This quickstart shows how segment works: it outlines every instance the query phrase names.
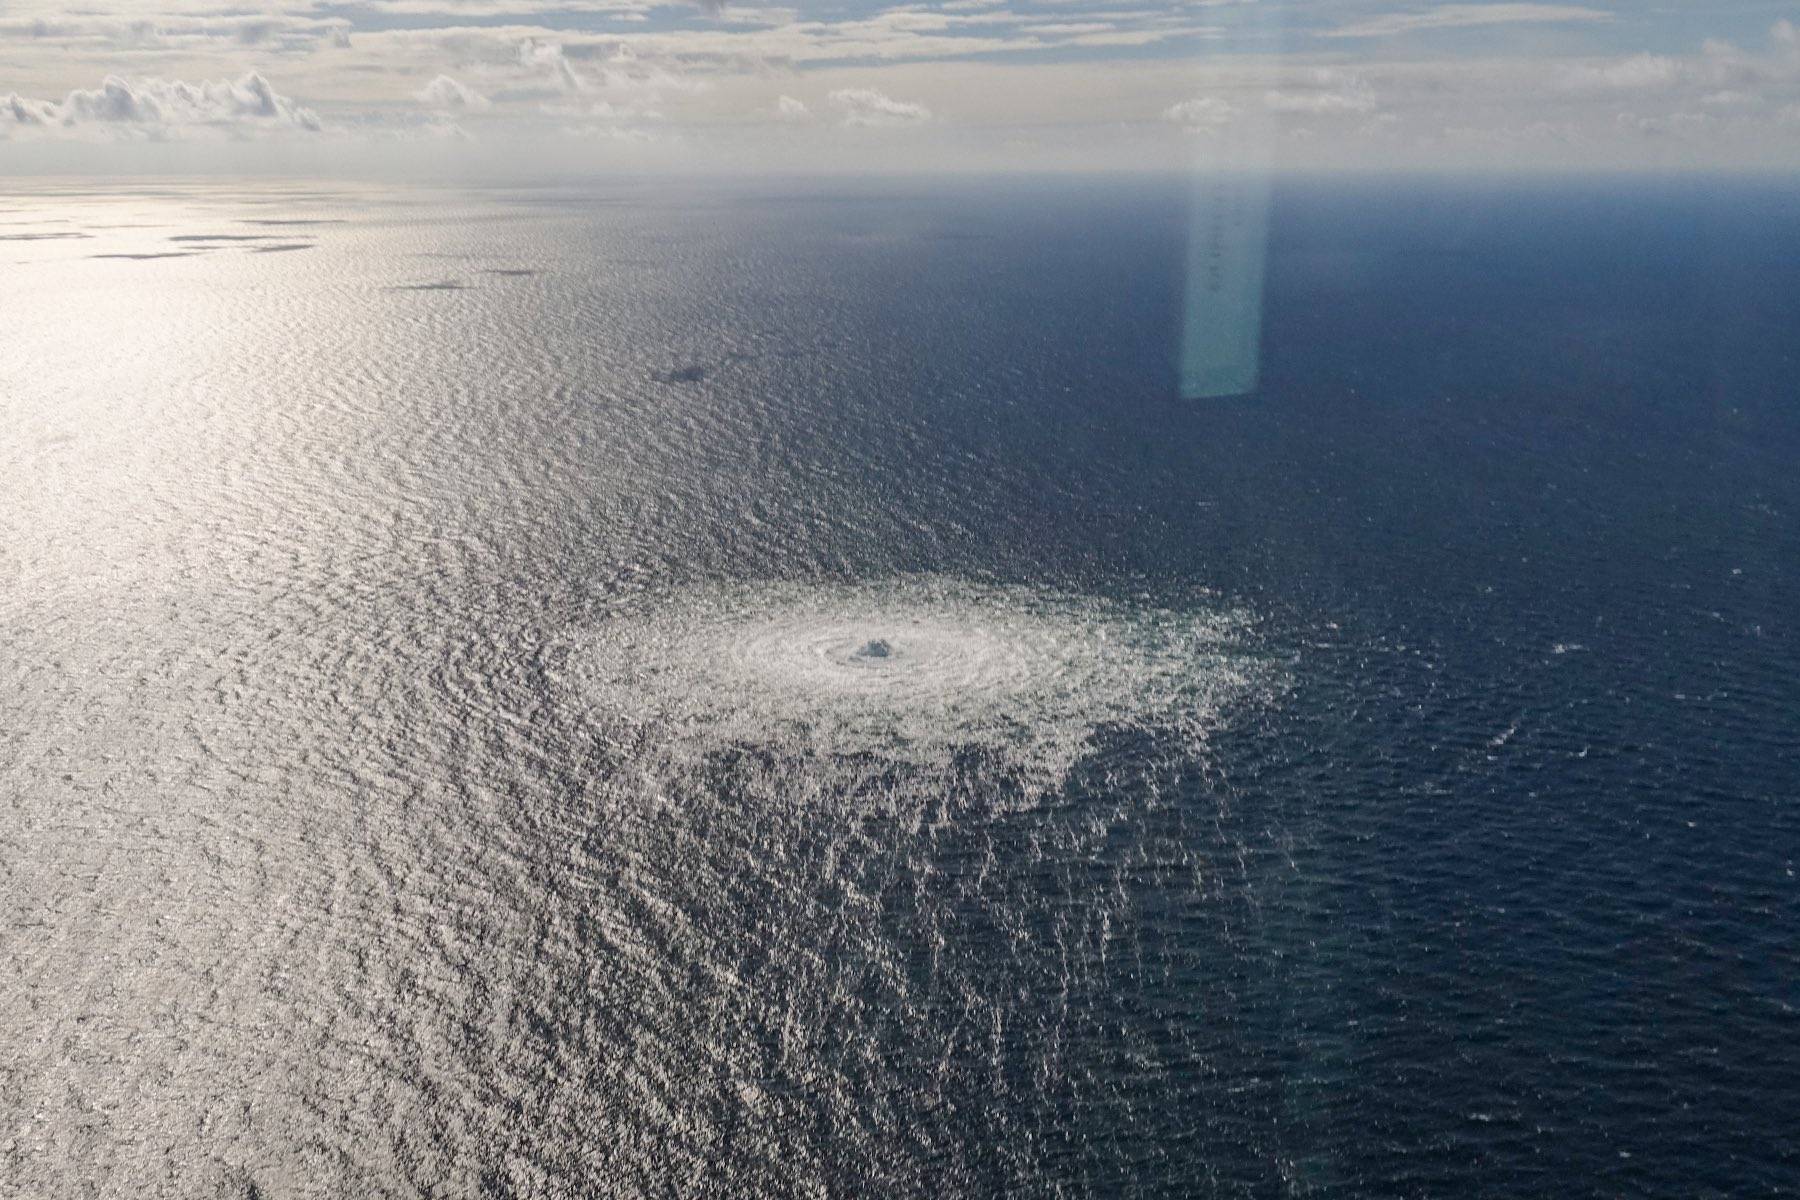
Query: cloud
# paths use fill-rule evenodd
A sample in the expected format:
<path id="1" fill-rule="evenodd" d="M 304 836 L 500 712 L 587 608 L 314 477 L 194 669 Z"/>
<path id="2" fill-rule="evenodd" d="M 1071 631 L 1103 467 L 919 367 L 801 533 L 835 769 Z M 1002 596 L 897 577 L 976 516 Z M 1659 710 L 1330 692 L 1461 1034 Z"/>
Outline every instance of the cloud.
<path id="1" fill-rule="evenodd" d="M 1164 111 L 1163 118 L 1194 132 L 1208 132 L 1216 130 L 1229 123 L 1237 114 L 1236 108 L 1225 100 L 1215 97 L 1201 97 L 1174 104 Z"/>
<path id="2" fill-rule="evenodd" d="M 1325 70 L 1317 72 L 1296 86 L 1273 89 L 1265 93 L 1264 104 L 1272 112 L 1287 114 L 1318 115 L 1367 114 L 1378 108 L 1374 90 L 1360 77 L 1341 72 Z"/>
<path id="3" fill-rule="evenodd" d="M 683 65 L 676 56 L 642 56 L 621 38 L 569 44 L 527 38 L 517 44 L 516 59 L 528 82 L 493 91 L 495 101 L 556 99 L 556 113 L 564 114 L 572 98 L 600 97 L 615 108 L 635 110 L 641 115 L 659 115 L 652 112 L 666 95 L 707 92 L 713 86 L 709 80 L 669 68 Z"/>
<path id="4" fill-rule="evenodd" d="M 1722 41 L 1708 40 L 1700 54 L 1683 56 L 1643 53 L 1573 64 L 1564 71 L 1561 82 L 1566 89 L 1579 93 L 1614 93 L 1639 99 L 1680 98 L 1713 106 L 1757 107 L 1777 104 L 1800 89 L 1800 39 L 1790 23 L 1778 20 L 1769 32 L 1769 49 L 1761 54 Z"/>
<path id="5" fill-rule="evenodd" d="M 662 104 L 668 93 L 688 94 L 709 91 L 710 82 L 675 74 L 657 62 L 640 58 L 627 44 L 611 45 L 609 57 L 584 59 L 584 70 L 577 70 L 562 46 L 528 41 L 520 49 L 520 62 L 533 70 L 549 66 L 562 94 L 538 106 L 539 113 L 562 122 L 562 131 L 584 137 L 601 137 L 622 141 L 656 141 L 669 136 L 644 128 L 647 124 L 660 126 L 668 119 Z M 500 99 L 532 99 L 533 91 L 516 89 L 498 94 Z M 607 48 L 588 45 L 576 48 L 576 56 Z"/>
<path id="6" fill-rule="evenodd" d="M 349 47 L 350 22 L 342 18 L 322 18 L 266 12 L 253 15 L 231 12 L 182 15 L 159 13 L 154 18 L 99 12 L 79 12 L 27 19 L 0 19 L 0 43 L 36 44 L 45 53 L 74 54 L 171 54 L 194 55 L 236 53 L 249 46 L 266 55 L 305 55 L 325 46 Z"/>
<path id="7" fill-rule="evenodd" d="M 301 92 L 329 116 L 322 151 L 354 161 L 355 145 L 469 125 L 495 163 L 563 162 L 553 143 L 568 129 L 621 142 L 658 135 L 660 153 L 754 169 L 830 156 L 848 165 L 1157 167 L 1209 134 L 1221 145 L 1306 131 L 1316 139 L 1284 160 L 1297 165 L 1662 165 L 1675 162 L 1800 165 L 1800 19 L 1721 17 L 1712 31 L 1738 39 L 1701 42 L 1688 20 L 1658 22 L 1612 0 L 1374 1 L 1297 6 L 1295 24 L 1332 38 L 1329 57 L 1226 42 L 1209 55 L 1203 17 L 1235 30 L 1264 0 L 1183 0 L 1157 7 L 1112 0 L 951 0 L 937 5 L 901 0 L 822 6 L 740 0 L 713 18 L 686 0 L 598 0 L 575 21 L 565 0 L 371 0 L 351 6 L 229 0 L 0 0 L 1 75 L 0 140 L 262 140 L 262 132 L 315 129 L 320 118 L 239 71 L 248 66 Z M 0 158 L 58 163 L 85 152 L 46 147 Z M 1422 53 L 1406 37 L 1442 37 L 1442 52 Z M 1529 46 L 1497 35 L 1526 31 Z"/>
<path id="8" fill-rule="evenodd" d="M 104 135 L 169 141 L 201 135 L 240 137 L 273 132 L 317 133 L 322 125 L 316 113 L 277 93 L 263 77 L 251 71 L 237 79 L 196 83 L 108 76 L 99 88 L 73 90 L 60 102 L 34 100 L 16 95 L 0 97 L 0 135 L 11 129 L 49 134 Z"/>
<path id="9" fill-rule="evenodd" d="M 1502 3 L 1468 4 L 1441 5 L 1414 12 L 1400 12 L 1381 14 L 1330 30 L 1322 31 L 1323 36 L 1346 38 L 1382 37 L 1421 31 L 1489 26 L 1502 24 L 1592 22 L 1612 20 L 1613 14 L 1609 11 L 1579 6 L 1536 3 Z"/>
<path id="10" fill-rule="evenodd" d="M 440 109 L 469 112 L 482 112 L 492 107 L 488 98 L 447 75 L 440 74 L 416 94 L 417 98 L 427 104 Z"/>
<path id="11" fill-rule="evenodd" d="M 868 88 L 848 88 L 835 90 L 830 93 L 830 100 L 843 111 L 842 124 L 853 127 L 875 127 L 909 125 L 929 121 L 932 115 L 929 109 L 921 105 L 894 99 L 876 90 Z"/>
<path id="12" fill-rule="evenodd" d="M 1637 54 L 1619 60 L 1578 66 L 1571 71 L 1570 78 L 1575 85 L 1627 91 L 1665 88 L 1681 80 L 1688 72 L 1684 65 L 1673 58 L 1663 55 Z"/>
<path id="13" fill-rule="evenodd" d="M 559 90 L 566 93 L 576 93 L 587 90 L 587 82 L 576 70 L 565 55 L 561 44 L 540 42 L 528 37 L 518 47 L 518 58 L 520 65 L 528 69 L 548 72 Z"/>

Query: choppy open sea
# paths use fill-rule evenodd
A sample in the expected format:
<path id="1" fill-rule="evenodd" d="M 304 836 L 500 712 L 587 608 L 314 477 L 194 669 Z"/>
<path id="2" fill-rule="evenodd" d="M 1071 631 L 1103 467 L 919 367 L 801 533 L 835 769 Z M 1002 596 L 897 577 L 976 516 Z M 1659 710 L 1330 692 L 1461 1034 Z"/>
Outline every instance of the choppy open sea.
<path id="1" fill-rule="evenodd" d="M 1147 180 L 607 186 L 465 190 L 255 184 L 14 184 L 0 200 L 0 1196 L 25 1198 L 1574 1196 L 1800 1194 L 1800 201 L 1790 187 L 1699 179 L 1670 183 L 1286 182 L 1271 201 L 1260 390 L 1239 400 L 1176 398 L 1188 223 L 1183 188 Z"/>

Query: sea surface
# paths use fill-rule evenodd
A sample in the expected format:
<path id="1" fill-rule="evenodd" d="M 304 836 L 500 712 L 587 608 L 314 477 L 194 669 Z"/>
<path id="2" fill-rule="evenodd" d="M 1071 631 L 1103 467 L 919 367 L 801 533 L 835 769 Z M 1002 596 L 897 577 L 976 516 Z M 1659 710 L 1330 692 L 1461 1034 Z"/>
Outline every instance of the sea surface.
<path id="1" fill-rule="evenodd" d="M 1800 1194 L 1800 198 L 1756 181 L 1285 181 L 1271 194 L 1259 390 L 1239 399 L 1178 398 L 1189 224 L 1185 188 L 1171 181 L 1018 179 L 429 189 L 300 183 L 13 184 L 0 199 L 0 1197 L 37 1198 L 1739 1196 Z"/>

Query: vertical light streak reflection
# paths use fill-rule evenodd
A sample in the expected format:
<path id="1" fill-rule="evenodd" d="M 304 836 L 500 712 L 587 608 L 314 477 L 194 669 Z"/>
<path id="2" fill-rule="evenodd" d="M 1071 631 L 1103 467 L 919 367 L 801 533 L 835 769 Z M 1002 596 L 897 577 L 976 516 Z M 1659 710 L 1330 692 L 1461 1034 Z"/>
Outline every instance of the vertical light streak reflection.
<path id="1" fill-rule="evenodd" d="M 1188 247 L 1179 371 L 1182 397 L 1196 400 L 1243 395 L 1255 391 L 1259 380 L 1270 179 L 1273 160 L 1274 122 L 1259 96 L 1236 105 L 1220 127 L 1197 137 L 1190 178 Z M 1279 49 L 1281 22 L 1274 5 L 1257 5 L 1235 32 L 1246 45 Z"/>

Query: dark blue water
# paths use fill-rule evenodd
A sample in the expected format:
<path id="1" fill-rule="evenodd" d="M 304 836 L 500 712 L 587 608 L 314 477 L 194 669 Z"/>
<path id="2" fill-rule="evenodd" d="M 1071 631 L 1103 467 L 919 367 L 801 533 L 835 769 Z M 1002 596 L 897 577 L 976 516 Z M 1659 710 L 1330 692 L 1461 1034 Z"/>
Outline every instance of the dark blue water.
<path id="1" fill-rule="evenodd" d="M 1177 293 L 1151 284 L 1173 259 L 1152 220 L 1082 239 L 1046 237 L 1030 292 L 1060 299 L 1014 311 L 1086 350 L 1063 391 L 1040 379 L 1033 452 L 1055 464 L 1044 503 L 1021 508 L 1013 544 L 1053 543 L 1062 561 L 1154 579 L 1202 577 L 1288 622 L 1305 647 L 1292 702 L 1223 751 L 1239 821 L 1276 820 L 1291 839 L 1249 924 L 1261 958 L 1241 986 L 1201 982 L 1166 1001 L 1243 1023 L 1256 1052 L 1234 1066 L 1256 1103 L 1254 1120 L 1231 1122 L 1173 1095 L 1160 1132 L 1189 1179 L 1205 1165 L 1249 1192 L 1318 1189 L 1346 1194 L 1777 1194 L 1800 1188 L 1800 1158 L 1786 1129 L 1800 1094 L 1800 817 L 1800 663 L 1793 620 L 1800 589 L 1800 412 L 1793 314 L 1800 311 L 1800 207 L 1778 190 L 1720 183 L 1470 186 L 1288 186 L 1274 203 L 1262 392 L 1237 402 L 1173 402 L 1155 357 Z M 1292 1171 L 1230 1170 L 1263 1145 Z"/>
<path id="2" fill-rule="evenodd" d="M 1058 192 L 910 205 L 837 219 L 920 223 L 969 235 L 943 251 L 894 250 L 893 359 L 869 364 L 871 406 L 928 410 L 926 461 L 969 456 L 958 482 L 984 520 L 953 550 L 1018 571 L 1153 588 L 1201 581 L 1269 615 L 1273 639 L 1302 647 L 1293 695 L 1265 720 L 1233 731 L 1219 752 L 1235 838 L 1265 856 L 1227 947 L 1193 945 L 1221 931 L 1156 920 L 1173 978 L 1113 977 L 1094 1002 L 1124 1029 L 1182 1044 L 1193 1057 L 1137 1092 L 1121 1044 L 1104 1100 L 1047 1097 L 1044 1174 L 1098 1193 L 1778 1195 L 1800 1187 L 1790 1116 L 1800 1103 L 1800 637 L 1800 342 L 1800 206 L 1782 188 L 1718 183 L 1480 184 L 1288 184 L 1273 201 L 1262 390 L 1238 401 L 1174 400 L 1171 347 L 1180 318 L 1179 209 L 1161 196 Z"/>
<path id="3" fill-rule="evenodd" d="M 1180 186 L 1123 180 L 513 192 L 442 200 L 329 192 L 141 196 L 145 234 L 105 222 L 13 269 L 22 304 L 0 346 L 1 561 L 0 804 L 0 1194 L 251 1197 L 910 1195 L 1132 1196 L 1769 1195 L 1800 1193 L 1800 635 L 1800 202 L 1784 184 L 1716 181 L 1501 182 L 1290 180 L 1273 193 L 1261 390 L 1229 401 L 1175 397 L 1188 221 Z M 1183 687 L 1161 638 L 1199 614 L 1241 631 Z M 889 646 L 890 693 L 809 654 L 809 642 Z M 219 232 L 268 219 L 313 221 L 282 255 L 241 254 Z M 53 192 L 17 204 L 61 217 L 74 199 Z M 1207 691 L 1225 661 L 1244 686 Z"/>

